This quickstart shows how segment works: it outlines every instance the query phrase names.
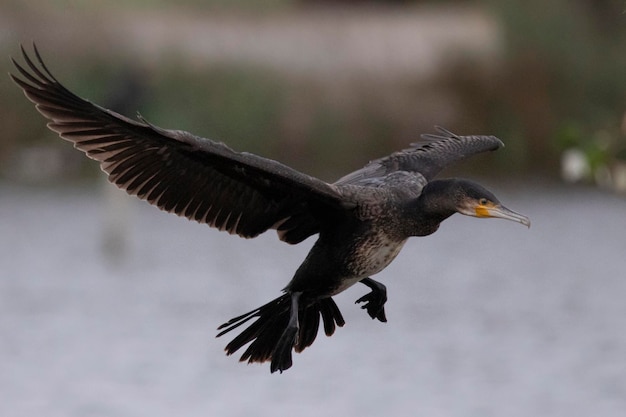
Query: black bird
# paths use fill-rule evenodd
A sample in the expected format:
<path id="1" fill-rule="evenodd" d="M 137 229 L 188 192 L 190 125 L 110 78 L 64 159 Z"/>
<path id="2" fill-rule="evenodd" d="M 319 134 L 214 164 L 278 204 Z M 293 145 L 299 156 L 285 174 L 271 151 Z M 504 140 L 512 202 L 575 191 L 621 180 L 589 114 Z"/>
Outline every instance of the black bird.
<path id="1" fill-rule="evenodd" d="M 529 218 L 504 208 L 493 194 L 474 182 L 462 179 L 433 179 L 445 166 L 478 153 L 496 150 L 504 145 L 495 136 L 459 136 L 439 127 L 437 135 L 423 135 L 425 141 L 377 160 L 331 184 L 299 172 L 278 162 L 248 153 L 234 151 L 225 145 L 184 131 L 162 129 L 140 118 L 136 121 L 80 98 L 61 85 L 48 70 L 35 47 L 36 65 L 22 47 L 24 66 L 12 60 L 22 77 L 10 76 L 49 121 L 48 127 L 99 163 L 113 184 L 161 209 L 242 237 L 251 238 L 273 228 L 283 242 L 296 244 L 317 233 L 318 239 L 280 297 L 248 313 L 232 319 L 218 328 L 220 336 L 255 320 L 225 347 L 228 356 L 249 343 L 240 360 L 248 363 L 271 361 L 271 372 L 286 370 L 292 366 L 292 349 L 299 353 L 314 342 L 321 320 L 326 336 L 346 323 L 332 297 L 358 282 L 365 284 L 372 291 L 357 300 L 372 318 L 385 323 L 386 287 L 369 277 L 384 269 L 397 255 L 408 238 L 433 234 L 442 221 L 455 213 L 482 218 L 491 217 L 506 219 L 530 226 Z"/>

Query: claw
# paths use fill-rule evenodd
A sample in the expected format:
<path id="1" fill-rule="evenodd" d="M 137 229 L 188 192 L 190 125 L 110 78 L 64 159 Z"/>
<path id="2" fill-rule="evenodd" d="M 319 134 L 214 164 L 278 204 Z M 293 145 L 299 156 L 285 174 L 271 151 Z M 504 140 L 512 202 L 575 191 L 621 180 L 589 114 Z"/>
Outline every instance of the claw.
<path id="1" fill-rule="evenodd" d="M 366 310 L 372 319 L 377 319 L 382 322 L 387 322 L 384 306 L 387 300 L 386 287 L 382 284 L 368 277 L 361 280 L 361 283 L 369 287 L 372 291 L 363 296 L 356 301 L 355 304 L 366 302 L 361 308 Z"/>
<path id="2" fill-rule="evenodd" d="M 362 305 L 361 308 L 366 310 L 369 315 L 372 319 L 377 319 L 382 322 L 386 322 L 387 320 L 385 313 L 384 306 L 385 300 L 386 302 L 386 297 L 382 298 L 377 294 L 373 291 L 356 300 L 355 304 L 366 302 L 366 304 Z"/>

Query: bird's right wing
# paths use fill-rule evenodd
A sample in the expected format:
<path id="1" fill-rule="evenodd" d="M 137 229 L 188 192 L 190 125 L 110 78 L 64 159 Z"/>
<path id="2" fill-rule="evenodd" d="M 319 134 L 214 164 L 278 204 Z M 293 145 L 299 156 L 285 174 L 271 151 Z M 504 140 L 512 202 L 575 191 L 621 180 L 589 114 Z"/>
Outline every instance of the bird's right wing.
<path id="1" fill-rule="evenodd" d="M 372 161 L 364 167 L 345 176 L 338 180 L 335 185 L 367 183 L 377 179 L 383 179 L 388 175 L 399 171 L 419 173 L 428 181 L 432 179 L 445 167 L 470 156 L 483 152 L 496 150 L 504 146 L 501 140 L 494 136 L 460 136 L 445 129 L 437 126 L 438 134 L 422 134 L 424 141 L 413 144 L 410 148 L 399 151 L 385 157 Z"/>
<path id="2" fill-rule="evenodd" d="M 280 239 L 295 244 L 318 231 L 325 217 L 349 208 L 337 188 L 318 179 L 299 172 L 278 162 L 248 153 L 234 151 L 222 143 L 199 137 L 184 131 L 162 129 L 143 120 L 135 121 L 76 96 L 57 81 L 46 67 L 36 49 L 35 53 L 39 66 L 21 49 L 28 69 L 13 61 L 23 78 L 10 75 L 41 113 L 50 120 L 49 127 L 100 164 L 101 168 L 109 175 L 109 180 L 120 188 L 162 209 L 243 237 L 253 237 L 271 228 L 277 228 Z"/>

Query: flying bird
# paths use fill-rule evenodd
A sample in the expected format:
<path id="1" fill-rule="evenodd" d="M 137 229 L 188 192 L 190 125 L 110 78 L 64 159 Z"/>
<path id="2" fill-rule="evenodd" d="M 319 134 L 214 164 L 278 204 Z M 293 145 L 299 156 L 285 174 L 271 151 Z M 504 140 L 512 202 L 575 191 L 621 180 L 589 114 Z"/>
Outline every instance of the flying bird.
<path id="1" fill-rule="evenodd" d="M 24 65 L 12 60 L 21 77 L 10 75 L 43 116 L 50 120 L 47 126 L 99 164 L 114 185 L 163 210 L 245 238 L 252 238 L 270 229 L 276 230 L 279 240 L 296 245 L 314 234 L 319 237 L 279 297 L 218 327 L 218 337 L 249 323 L 224 349 L 230 355 L 247 345 L 240 359 L 249 363 L 269 361 L 271 373 L 292 367 L 292 351 L 301 352 L 314 342 L 321 324 L 327 337 L 346 323 L 332 297 L 359 282 L 369 287 L 370 292 L 356 300 L 372 319 L 387 322 L 384 306 L 387 300 L 386 287 L 370 277 L 387 267 L 398 254 L 409 237 L 430 235 L 437 230 L 441 222 L 456 213 L 481 218 L 500 218 L 531 226 L 528 218 L 504 207 L 492 193 L 477 183 L 464 179 L 435 179 L 442 169 L 453 163 L 479 153 L 496 150 L 504 145 L 496 136 L 460 136 L 440 127 L 437 134 L 422 135 L 423 140 L 405 149 L 373 161 L 333 183 L 328 183 L 293 169 L 276 161 L 245 152 L 236 152 L 226 145 L 180 130 L 169 130 L 158 127 L 141 118 L 133 120 L 77 96 L 58 82 L 48 69 L 34 45 L 35 60 L 21 47 Z"/>

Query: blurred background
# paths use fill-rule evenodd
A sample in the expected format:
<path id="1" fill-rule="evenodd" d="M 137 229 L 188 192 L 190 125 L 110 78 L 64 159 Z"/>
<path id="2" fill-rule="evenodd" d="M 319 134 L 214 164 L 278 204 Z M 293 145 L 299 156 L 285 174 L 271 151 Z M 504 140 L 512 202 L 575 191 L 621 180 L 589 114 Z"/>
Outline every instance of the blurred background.
<path id="1" fill-rule="evenodd" d="M 47 129 L 44 120 L 6 75 L 0 82 L 0 416 L 277 415 L 283 414 L 482 416 L 618 416 L 626 409 L 626 259 L 626 2 L 619 0 L 334 1 L 330 0 L 113 0 L 5 0 L 0 6 L 0 55 L 6 72 L 14 72 L 8 57 L 21 60 L 19 44 L 30 50 L 34 40 L 54 76 L 78 95 L 132 117 L 138 112 L 158 126 L 185 130 L 274 159 L 330 182 L 371 160 L 403 147 L 439 125 L 461 134 L 494 134 L 506 143 L 504 150 L 467 161 L 445 173 L 479 179 L 509 207 L 532 217 L 531 231 L 507 224 L 452 217 L 433 237 L 412 240 L 392 266 L 378 276 L 390 290 L 389 324 L 374 323 L 352 303 L 362 292 L 353 289 L 337 298 L 348 323 L 332 339 L 317 340 L 284 376 L 271 376 L 265 367 L 246 367 L 222 355 L 223 340 L 213 340 L 214 327 L 277 296 L 312 243 L 286 248 L 270 233 L 252 241 L 241 240 L 162 213 L 106 185 L 97 166 Z"/>

